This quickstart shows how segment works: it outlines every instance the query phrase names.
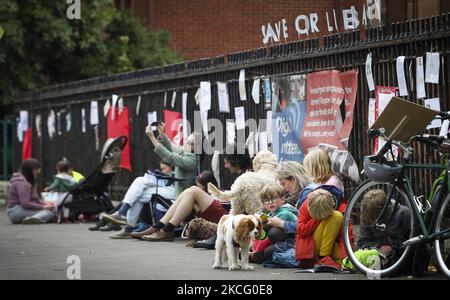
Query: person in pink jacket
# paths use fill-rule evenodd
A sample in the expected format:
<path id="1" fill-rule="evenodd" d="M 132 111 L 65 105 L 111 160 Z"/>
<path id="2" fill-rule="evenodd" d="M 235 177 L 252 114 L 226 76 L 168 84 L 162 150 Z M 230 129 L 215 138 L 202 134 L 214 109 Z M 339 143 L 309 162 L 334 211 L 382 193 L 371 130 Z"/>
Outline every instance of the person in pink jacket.
<path id="1" fill-rule="evenodd" d="M 55 215 L 54 210 L 54 204 L 51 202 L 42 201 L 39 196 L 36 185 L 36 181 L 40 174 L 40 165 L 38 161 L 34 159 L 28 159 L 22 163 L 19 173 L 14 173 L 10 181 L 11 184 L 7 198 L 6 205 L 6 212 L 12 224 L 40 224 L 49 222 Z"/>

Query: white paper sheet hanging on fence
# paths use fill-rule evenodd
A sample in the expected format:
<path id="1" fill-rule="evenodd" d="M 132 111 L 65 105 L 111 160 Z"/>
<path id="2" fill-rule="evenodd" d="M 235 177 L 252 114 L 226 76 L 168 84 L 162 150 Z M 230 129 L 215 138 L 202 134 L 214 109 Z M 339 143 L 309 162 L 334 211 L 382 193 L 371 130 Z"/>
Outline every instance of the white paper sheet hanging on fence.
<path id="1" fill-rule="evenodd" d="M 175 106 L 177 93 L 175 90 L 172 95 L 171 106 L 173 109 Z"/>
<path id="2" fill-rule="evenodd" d="M 235 122 L 231 120 L 227 120 L 226 123 L 226 135 L 227 133 L 226 140 L 228 145 L 234 145 L 235 143 L 235 138 L 236 134 L 235 129 Z"/>
<path id="3" fill-rule="evenodd" d="M 432 98 L 430 99 L 425 99 L 424 102 L 424 106 L 428 108 L 439 112 L 441 111 L 440 102 L 439 98 Z M 428 130 L 436 128 L 441 128 L 442 124 L 442 120 L 438 119 L 434 119 L 427 127 L 426 129 Z"/>
<path id="4" fill-rule="evenodd" d="M 137 104 L 136 109 L 136 115 L 139 115 L 141 103 L 141 96 L 138 96 Z"/>
<path id="5" fill-rule="evenodd" d="M 372 68 L 372 53 L 368 53 L 366 60 L 365 68 L 367 81 L 369 90 L 372 91 L 376 90 L 375 89 L 375 86 L 373 77 Z"/>
<path id="6" fill-rule="evenodd" d="M 245 69 L 241 69 L 243 70 L 240 70 L 239 81 L 239 88 L 240 100 L 242 101 L 246 101 L 247 99 L 246 95 L 245 80 Z"/>
<path id="7" fill-rule="evenodd" d="M 104 117 L 106 117 L 110 108 L 111 108 L 111 104 L 109 98 L 105 103 L 104 108 L 103 106 L 103 111 Z"/>
<path id="8" fill-rule="evenodd" d="M 202 111 L 207 111 L 211 109 L 211 83 L 208 81 L 201 81 L 200 84 L 199 104 L 201 112 Z"/>
<path id="9" fill-rule="evenodd" d="M 445 120 L 442 125 L 439 135 L 442 136 L 447 136 L 449 132 L 450 122 L 450 120 Z M 450 111 L 447 112 L 450 114 Z"/>
<path id="10" fill-rule="evenodd" d="M 225 113 L 229 113 L 230 111 L 229 95 L 228 94 L 227 84 L 224 82 L 217 82 L 218 94 L 219 107 L 219 111 Z"/>
<path id="11" fill-rule="evenodd" d="M 111 119 L 114 120 L 115 116 L 115 107 L 117 103 L 118 99 L 118 95 L 113 94 L 112 97 L 112 104 Z"/>
<path id="12" fill-rule="evenodd" d="M 438 84 L 439 82 L 440 59 L 440 54 L 438 53 L 433 53 L 427 52 L 426 55 L 426 67 L 425 82 L 430 83 Z"/>
<path id="13" fill-rule="evenodd" d="M 376 105 L 376 101 L 374 98 L 370 98 L 369 100 L 368 111 L 368 128 L 372 128 L 370 127 L 375 123 Z"/>
<path id="14" fill-rule="evenodd" d="M 55 114 L 54 110 L 51 110 L 48 117 L 47 122 L 47 126 L 49 138 L 52 139 L 56 132 L 55 125 Z"/>
<path id="15" fill-rule="evenodd" d="M 157 127 L 156 126 L 152 126 L 150 125 L 154 122 L 157 122 L 157 112 L 155 111 L 150 111 L 152 112 L 148 112 L 147 116 L 148 120 L 148 126 L 151 126 L 151 128 L 153 131 L 157 130 Z"/>
<path id="16" fill-rule="evenodd" d="M 118 104 L 118 110 L 119 116 L 122 112 L 124 107 L 124 101 L 122 97 L 120 99 L 119 97 Z"/>
<path id="17" fill-rule="evenodd" d="M 98 125 L 99 123 L 98 106 L 98 101 L 91 101 L 90 106 L 90 125 Z"/>
<path id="18" fill-rule="evenodd" d="M 198 106 L 200 105 L 200 90 L 202 89 L 198 88 L 194 97 L 197 107 Z"/>
<path id="19" fill-rule="evenodd" d="M 167 105 L 167 92 L 165 92 L 164 95 L 164 107 L 168 106 Z"/>
<path id="20" fill-rule="evenodd" d="M 86 131 L 86 115 L 84 107 L 82 110 L 81 108 L 81 112 L 82 132 L 85 133 Z"/>
<path id="21" fill-rule="evenodd" d="M 259 151 L 268 150 L 268 132 L 266 131 L 261 131 L 263 132 L 259 132 Z"/>
<path id="22" fill-rule="evenodd" d="M 215 150 L 211 160 L 211 168 L 218 185 L 219 189 L 220 187 L 220 152 L 217 150 Z"/>
<path id="23" fill-rule="evenodd" d="M 425 86 L 424 78 L 424 74 L 423 57 L 417 57 L 416 60 L 416 85 L 417 99 L 421 99 L 426 97 Z"/>
<path id="24" fill-rule="evenodd" d="M 407 87 L 405 74 L 404 70 L 404 66 L 405 56 L 399 56 L 396 61 L 397 81 L 398 81 L 399 93 L 400 96 L 408 96 L 408 91 Z"/>
<path id="25" fill-rule="evenodd" d="M 182 95 L 182 118 L 183 134 L 183 138 L 184 144 L 187 140 L 188 136 L 188 128 L 187 111 L 188 93 L 186 92 L 185 91 Z"/>
<path id="26" fill-rule="evenodd" d="M 239 130 L 245 129 L 245 111 L 243 106 L 239 106 L 241 107 L 235 107 L 235 115 L 236 125 L 236 129 Z"/>
<path id="27" fill-rule="evenodd" d="M 72 124 L 71 120 L 72 122 L 71 114 L 69 111 L 66 115 L 66 132 L 69 132 L 71 129 L 71 122 Z"/>
<path id="28" fill-rule="evenodd" d="M 29 124 L 28 126 L 29 118 L 29 112 L 24 110 L 21 110 L 19 114 L 19 126 L 18 126 L 20 130 L 24 132 L 28 130 Z"/>
<path id="29" fill-rule="evenodd" d="M 254 80 L 252 90 L 252 97 L 256 105 L 260 103 L 260 84 L 261 80 L 262 79 L 258 78 Z"/>
<path id="30" fill-rule="evenodd" d="M 272 111 L 270 110 L 266 112 L 267 128 L 266 127 L 267 134 L 267 139 L 268 143 L 272 143 L 272 134 L 273 130 L 272 126 L 276 126 L 275 125 L 272 121 Z"/>
<path id="31" fill-rule="evenodd" d="M 61 111 L 58 111 L 56 117 L 57 115 L 56 121 L 57 119 L 57 133 L 58 135 L 62 135 L 62 126 L 61 119 L 62 115 Z"/>
<path id="32" fill-rule="evenodd" d="M 208 138 L 208 110 L 200 110 L 200 114 L 202 125 L 202 127 L 203 133 L 206 138 Z"/>
<path id="33" fill-rule="evenodd" d="M 42 133 L 42 118 L 41 114 L 37 114 L 35 118 L 35 124 L 38 138 L 39 137 L 41 137 Z"/>

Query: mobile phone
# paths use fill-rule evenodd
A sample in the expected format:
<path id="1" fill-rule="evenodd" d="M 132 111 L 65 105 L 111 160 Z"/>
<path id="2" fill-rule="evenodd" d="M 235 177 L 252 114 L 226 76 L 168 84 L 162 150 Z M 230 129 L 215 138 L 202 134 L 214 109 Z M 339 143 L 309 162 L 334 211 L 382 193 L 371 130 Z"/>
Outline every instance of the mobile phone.
<path id="1" fill-rule="evenodd" d="M 162 124 L 162 122 L 160 121 L 157 121 L 153 122 L 149 125 L 152 126 L 158 126 Z"/>

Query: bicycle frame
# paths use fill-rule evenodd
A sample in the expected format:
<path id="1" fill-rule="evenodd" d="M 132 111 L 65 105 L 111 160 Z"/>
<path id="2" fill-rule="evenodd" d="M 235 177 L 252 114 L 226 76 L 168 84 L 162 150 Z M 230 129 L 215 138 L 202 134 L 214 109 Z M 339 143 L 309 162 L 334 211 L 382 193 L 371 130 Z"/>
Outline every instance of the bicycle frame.
<path id="1" fill-rule="evenodd" d="M 425 224 L 425 220 L 422 216 L 422 212 L 420 212 L 415 200 L 415 193 L 413 188 L 411 182 L 410 178 L 406 174 L 407 169 L 426 169 L 447 170 L 446 180 L 442 181 L 440 185 L 441 186 L 447 185 L 447 190 L 450 190 L 450 175 L 450 164 L 426 164 L 408 163 L 404 163 L 402 172 L 398 178 L 393 182 L 393 187 L 389 194 L 387 199 L 390 199 L 391 194 L 395 189 L 398 186 L 405 191 L 408 201 L 411 206 L 419 224 L 422 234 L 404 242 L 404 243 L 413 244 L 423 241 L 433 240 L 447 234 L 450 230 L 446 230 L 438 233 L 430 234 L 430 231 Z M 398 200 L 396 200 L 396 205 L 399 205 Z M 383 210 L 380 214 L 380 217 L 383 213 Z"/>

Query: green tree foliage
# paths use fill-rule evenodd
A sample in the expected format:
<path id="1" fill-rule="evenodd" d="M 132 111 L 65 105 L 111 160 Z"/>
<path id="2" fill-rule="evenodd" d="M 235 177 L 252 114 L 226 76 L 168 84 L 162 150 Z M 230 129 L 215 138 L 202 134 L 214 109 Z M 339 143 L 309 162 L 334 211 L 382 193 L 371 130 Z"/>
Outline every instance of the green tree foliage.
<path id="1" fill-rule="evenodd" d="M 166 31 L 149 32 L 129 11 L 116 10 L 111 0 L 86 0 L 81 2 L 81 20 L 69 20 L 65 14 L 69 6 L 65 0 L 35 0 L 31 1 L 17 0 L 1 0 L 0 9 L 0 104 L 7 105 L 18 92 L 35 89 L 46 85 L 71 81 L 129 71 L 147 67 L 162 65 L 179 61 L 178 57 L 166 47 L 171 35 Z"/>

